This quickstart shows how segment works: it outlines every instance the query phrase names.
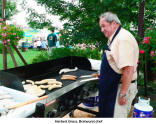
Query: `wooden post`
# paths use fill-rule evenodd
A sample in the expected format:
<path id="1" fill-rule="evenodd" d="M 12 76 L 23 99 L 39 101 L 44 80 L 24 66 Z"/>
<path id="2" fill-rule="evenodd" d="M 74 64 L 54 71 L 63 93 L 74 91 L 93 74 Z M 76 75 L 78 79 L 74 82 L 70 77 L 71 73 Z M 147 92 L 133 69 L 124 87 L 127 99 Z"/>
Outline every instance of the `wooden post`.
<path id="1" fill-rule="evenodd" d="M 3 68 L 6 69 L 7 69 L 7 49 L 5 45 L 4 44 L 3 51 Z M 1 0 L 2 4 L 2 17 L 4 24 L 5 22 L 5 6 L 6 0 Z M 4 38 L 3 40 L 3 44 L 5 42 Z"/>
<path id="2" fill-rule="evenodd" d="M 141 37 L 143 40 L 144 36 L 144 31 L 145 33 L 144 24 L 144 16 L 145 4 L 145 0 L 142 0 L 140 3 L 139 11 L 138 22 L 138 35 L 140 39 Z M 146 98 L 147 96 L 147 64 L 145 61 L 144 68 L 144 81 L 145 93 Z M 147 59 L 145 55 L 144 56 L 143 58 L 146 62 L 146 58 Z M 137 39 L 138 43 L 139 46 L 140 42 L 139 39 Z M 138 68 L 138 77 L 139 75 L 139 66 Z"/>
<path id="3" fill-rule="evenodd" d="M 9 45 L 7 45 L 7 48 L 10 53 L 11 56 L 14 64 L 16 68 L 18 66 L 16 60 L 12 51 Z"/>
<path id="4" fill-rule="evenodd" d="M 138 23 L 138 35 L 140 38 L 144 38 L 144 30 L 145 32 L 144 25 L 144 13 L 145 5 L 145 1 L 143 0 L 140 4 L 139 10 Z M 138 44 L 140 44 L 139 38 L 137 41 L 138 41 Z"/>
<path id="5" fill-rule="evenodd" d="M 5 45 L 3 47 L 3 66 L 4 70 L 7 69 L 7 49 Z"/>
<path id="6" fill-rule="evenodd" d="M 13 43 L 13 47 L 21 59 L 26 66 L 27 64 L 25 60 L 15 45 Z"/>
<path id="7" fill-rule="evenodd" d="M 5 6 L 6 0 L 1 0 L 2 4 L 2 18 L 5 23 Z"/>

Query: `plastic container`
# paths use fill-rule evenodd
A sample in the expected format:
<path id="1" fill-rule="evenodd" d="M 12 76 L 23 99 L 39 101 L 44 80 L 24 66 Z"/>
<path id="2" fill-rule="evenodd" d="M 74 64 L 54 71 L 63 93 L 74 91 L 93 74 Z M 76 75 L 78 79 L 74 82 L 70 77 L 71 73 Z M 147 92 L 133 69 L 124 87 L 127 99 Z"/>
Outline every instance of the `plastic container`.
<path id="1" fill-rule="evenodd" d="M 89 97 L 85 99 L 85 102 L 83 102 L 83 106 L 84 105 L 87 107 L 97 107 L 98 105 L 98 96 L 93 96 L 95 97 Z"/>
<path id="2" fill-rule="evenodd" d="M 134 108 L 133 117 L 136 118 L 151 118 L 154 111 L 153 112 L 153 108 L 154 107 L 150 106 L 150 98 L 147 100 L 144 99 L 139 97 L 139 99 L 138 103 L 134 104 Z"/>
<path id="3" fill-rule="evenodd" d="M 92 93 L 89 97 L 85 98 L 84 102 L 82 103 L 86 108 L 90 108 L 91 109 L 98 106 L 99 99 L 98 94 L 98 92 L 94 92 L 96 93 Z"/>

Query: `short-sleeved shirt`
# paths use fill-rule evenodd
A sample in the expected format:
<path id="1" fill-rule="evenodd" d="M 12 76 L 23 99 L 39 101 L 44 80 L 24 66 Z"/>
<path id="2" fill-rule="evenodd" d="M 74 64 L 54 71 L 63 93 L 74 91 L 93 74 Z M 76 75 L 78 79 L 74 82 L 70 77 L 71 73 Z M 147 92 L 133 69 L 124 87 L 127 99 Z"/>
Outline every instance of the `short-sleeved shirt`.
<path id="1" fill-rule="evenodd" d="M 41 47 L 43 48 L 47 48 L 47 42 L 46 41 L 42 41 Z"/>
<path id="2" fill-rule="evenodd" d="M 41 41 L 39 40 L 36 42 L 37 46 L 41 46 Z"/>
<path id="3" fill-rule="evenodd" d="M 48 35 L 47 39 L 49 43 L 49 47 L 53 47 L 57 45 L 56 44 L 57 38 L 55 34 L 52 33 Z"/>
<path id="4" fill-rule="evenodd" d="M 122 74 L 122 68 L 126 67 L 127 66 L 134 66 L 134 72 L 133 77 L 132 81 L 133 80 L 137 79 L 137 65 L 139 54 L 139 50 L 137 42 L 133 35 L 128 31 L 122 28 L 121 29 L 120 31 L 114 39 L 109 48 L 110 48 L 111 51 L 105 50 L 107 58 L 109 64 L 116 73 L 121 74 Z M 108 43 L 109 46 L 111 40 L 112 39 L 114 34 L 109 38 Z"/>

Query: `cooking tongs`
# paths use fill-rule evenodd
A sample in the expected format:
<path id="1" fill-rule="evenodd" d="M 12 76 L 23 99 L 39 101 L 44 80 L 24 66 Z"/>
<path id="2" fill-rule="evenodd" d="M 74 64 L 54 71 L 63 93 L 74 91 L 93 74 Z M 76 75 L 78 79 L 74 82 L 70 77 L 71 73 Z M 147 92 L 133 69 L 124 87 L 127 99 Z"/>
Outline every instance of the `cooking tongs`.
<path id="1" fill-rule="evenodd" d="M 78 77 L 80 78 L 84 78 L 95 77 L 99 77 L 99 74 L 98 73 L 95 73 L 90 75 L 85 75 Z"/>

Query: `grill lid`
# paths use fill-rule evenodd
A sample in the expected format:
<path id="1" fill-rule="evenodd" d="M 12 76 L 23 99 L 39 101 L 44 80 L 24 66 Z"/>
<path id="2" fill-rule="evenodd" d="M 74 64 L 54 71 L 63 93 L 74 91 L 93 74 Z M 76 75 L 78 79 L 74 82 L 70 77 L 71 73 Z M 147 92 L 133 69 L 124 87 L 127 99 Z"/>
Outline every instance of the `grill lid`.
<path id="1" fill-rule="evenodd" d="M 1 85 L 14 89 L 24 92 L 24 90 L 23 86 L 21 82 L 22 82 L 21 79 L 16 76 L 16 75 L 9 73 L 1 71 L 0 72 L 0 79 Z"/>

